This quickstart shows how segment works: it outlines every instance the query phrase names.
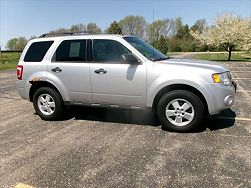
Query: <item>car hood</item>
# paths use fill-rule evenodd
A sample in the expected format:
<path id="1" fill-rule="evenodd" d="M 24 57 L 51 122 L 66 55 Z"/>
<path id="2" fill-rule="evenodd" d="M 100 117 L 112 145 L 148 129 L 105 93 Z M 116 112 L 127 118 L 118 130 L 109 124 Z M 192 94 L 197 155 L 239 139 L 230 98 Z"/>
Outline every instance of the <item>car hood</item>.
<path id="1" fill-rule="evenodd" d="M 229 70 L 222 64 L 214 62 L 201 60 L 187 59 L 168 59 L 163 61 L 158 61 L 154 63 L 161 64 L 176 65 L 178 66 L 194 68 L 200 68 L 212 70 L 215 72 L 224 72 Z"/>

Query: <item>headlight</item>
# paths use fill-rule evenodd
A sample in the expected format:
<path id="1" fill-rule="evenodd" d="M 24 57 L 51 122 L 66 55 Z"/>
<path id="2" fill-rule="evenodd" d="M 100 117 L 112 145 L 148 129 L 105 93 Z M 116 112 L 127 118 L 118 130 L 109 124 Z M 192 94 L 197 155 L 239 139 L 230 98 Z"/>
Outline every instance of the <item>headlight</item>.
<path id="1" fill-rule="evenodd" d="M 231 76 L 230 72 L 225 72 L 223 73 L 216 73 L 212 75 L 212 80 L 213 78 L 214 83 L 222 83 L 223 85 L 230 86 L 232 84 L 231 80 Z"/>

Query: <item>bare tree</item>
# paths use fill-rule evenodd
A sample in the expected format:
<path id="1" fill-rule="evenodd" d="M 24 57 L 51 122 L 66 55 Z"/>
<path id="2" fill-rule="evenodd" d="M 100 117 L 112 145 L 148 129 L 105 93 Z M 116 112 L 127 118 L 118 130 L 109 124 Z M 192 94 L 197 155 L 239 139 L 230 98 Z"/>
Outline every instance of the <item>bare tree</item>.
<path id="1" fill-rule="evenodd" d="M 53 34 L 54 33 L 63 33 L 70 32 L 70 29 L 64 28 L 60 28 L 53 30 L 50 31 L 48 32 Z"/>
<path id="2" fill-rule="evenodd" d="M 98 34 L 102 33 L 101 27 L 100 29 L 96 24 L 97 23 L 88 23 L 87 26 L 87 32 L 91 34 Z"/>
<path id="3" fill-rule="evenodd" d="M 152 22 L 154 23 L 149 24 L 146 31 L 147 37 L 147 39 L 151 42 L 155 42 L 159 40 L 161 36 L 164 37 L 166 37 L 172 35 L 174 32 L 174 21 L 171 19 L 162 19 L 164 20 L 159 20 Z"/>
<path id="4" fill-rule="evenodd" d="M 207 28 L 207 24 L 205 19 L 200 19 L 198 20 L 194 23 L 194 24 L 191 28 L 190 27 L 191 31 L 195 32 L 196 31 L 200 33 L 201 33 Z"/>
<path id="5" fill-rule="evenodd" d="M 146 27 L 146 22 L 144 17 L 140 16 L 134 16 L 130 15 L 132 16 L 127 16 L 123 19 L 119 21 L 119 25 L 120 25 L 122 29 L 122 33 L 128 35 L 134 35 L 139 37 L 143 37 L 144 36 L 144 32 Z"/>
<path id="6" fill-rule="evenodd" d="M 79 32 L 84 31 L 85 32 L 87 30 L 86 25 L 82 24 L 75 24 L 77 25 L 72 25 L 70 29 L 71 32 Z"/>

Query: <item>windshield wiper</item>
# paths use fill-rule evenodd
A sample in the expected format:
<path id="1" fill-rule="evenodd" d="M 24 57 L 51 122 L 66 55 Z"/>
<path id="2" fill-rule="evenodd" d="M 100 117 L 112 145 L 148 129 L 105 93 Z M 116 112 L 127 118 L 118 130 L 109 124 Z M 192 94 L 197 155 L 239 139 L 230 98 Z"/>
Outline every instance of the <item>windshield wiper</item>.
<path id="1" fill-rule="evenodd" d="M 153 61 L 159 61 L 169 59 L 169 57 L 164 57 L 166 58 L 156 58 L 150 59 Z"/>

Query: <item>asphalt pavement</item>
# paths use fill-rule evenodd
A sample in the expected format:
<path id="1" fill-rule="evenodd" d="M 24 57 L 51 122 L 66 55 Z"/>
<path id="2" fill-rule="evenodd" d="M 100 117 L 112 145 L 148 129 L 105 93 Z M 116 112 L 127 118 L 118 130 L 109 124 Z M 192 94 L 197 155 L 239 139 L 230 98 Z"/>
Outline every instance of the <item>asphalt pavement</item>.
<path id="1" fill-rule="evenodd" d="M 215 119 L 205 119 L 201 125 L 206 128 L 198 132 L 184 134 L 168 132 L 161 129 L 159 123 L 151 112 L 132 110 L 124 110 L 97 108 L 75 107 L 68 110 L 64 121 L 47 122 L 42 120 L 36 115 L 31 103 L 20 98 L 17 92 L 15 84 L 16 78 L 15 71 L 0 71 L 0 187 L 15 187 L 19 188 L 38 187 L 142 187 L 230 187 L 251 187 L 251 79 L 251 63 L 234 62 L 225 64 L 231 69 L 234 78 L 238 84 L 237 97 L 234 105 L 230 110 L 226 110 L 221 116 Z"/>

